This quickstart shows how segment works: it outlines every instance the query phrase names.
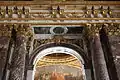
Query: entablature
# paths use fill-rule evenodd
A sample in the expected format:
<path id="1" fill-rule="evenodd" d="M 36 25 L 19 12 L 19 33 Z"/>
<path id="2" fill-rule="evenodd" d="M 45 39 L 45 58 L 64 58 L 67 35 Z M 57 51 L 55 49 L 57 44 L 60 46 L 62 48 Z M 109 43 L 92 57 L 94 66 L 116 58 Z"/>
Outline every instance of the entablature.
<path id="1" fill-rule="evenodd" d="M 110 25 L 110 27 L 109 26 L 107 27 L 106 27 L 109 32 L 113 32 L 108 34 L 111 34 L 117 31 L 118 32 L 119 32 L 120 16 L 120 1 L 45 1 L 41 2 L 31 1 L 0 1 L 0 24 L 10 25 L 14 25 L 18 24 L 23 25 L 28 25 L 41 27 L 43 25 L 60 25 L 65 26 L 70 25 L 75 26 L 73 25 L 81 26 L 81 25 L 86 27 L 88 24 L 92 25 L 91 31 L 93 31 L 95 32 L 97 27 L 93 25 L 106 25 L 104 24 Z M 111 27 L 111 25 L 114 26 L 114 25 L 118 25 L 117 28 L 115 27 L 110 28 Z M 116 35 L 120 33 L 115 33 Z"/>
<path id="2" fill-rule="evenodd" d="M 119 7 L 120 2 L 118 0 L 117 2 L 115 1 L 110 2 L 108 1 L 73 1 L 44 1 L 42 2 L 38 1 L 39 2 L 33 1 L 1 1 L 0 5 L 0 16 L 1 20 L 0 23 L 9 23 L 13 24 L 17 23 L 22 24 L 30 24 L 41 25 L 54 24 L 63 24 L 70 23 L 74 24 L 97 23 L 119 23 L 120 21 L 120 5 Z"/>

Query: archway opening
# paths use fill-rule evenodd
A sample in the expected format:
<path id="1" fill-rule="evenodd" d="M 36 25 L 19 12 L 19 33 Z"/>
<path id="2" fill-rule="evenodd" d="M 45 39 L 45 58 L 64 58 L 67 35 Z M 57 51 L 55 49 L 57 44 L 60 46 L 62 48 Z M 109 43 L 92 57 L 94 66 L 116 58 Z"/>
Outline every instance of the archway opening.
<path id="1" fill-rule="evenodd" d="M 34 69 L 33 74 L 34 72 L 33 77 L 34 75 L 33 80 L 86 80 L 85 77 L 85 75 L 84 62 L 81 56 L 74 50 L 66 47 L 62 47 L 58 46 L 59 47 L 53 47 L 45 49 L 40 52 L 39 53 L 36 57 L 34 61 Z"/>

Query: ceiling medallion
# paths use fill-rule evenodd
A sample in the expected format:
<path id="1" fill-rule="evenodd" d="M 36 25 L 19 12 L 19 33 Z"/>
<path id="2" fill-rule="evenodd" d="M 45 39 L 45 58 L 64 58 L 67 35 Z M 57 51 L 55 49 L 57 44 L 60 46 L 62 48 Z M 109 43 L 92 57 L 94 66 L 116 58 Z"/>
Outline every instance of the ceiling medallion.
<path id="1" fill-rule="evenodd" d="M 67 33 L 68 31 L 67 27 L 51 27 L 50 29 L 50 33 L 54 35 L 63 35 Z"/>

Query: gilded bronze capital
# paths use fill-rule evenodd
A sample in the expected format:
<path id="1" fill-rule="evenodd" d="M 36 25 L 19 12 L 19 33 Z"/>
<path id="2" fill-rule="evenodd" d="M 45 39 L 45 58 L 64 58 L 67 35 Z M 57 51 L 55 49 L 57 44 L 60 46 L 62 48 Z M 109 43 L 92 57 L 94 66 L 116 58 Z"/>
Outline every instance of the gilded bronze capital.
<path id="1" fill-rule="evenodd" d="M 14 25 L 14 27 L 16 31 L 18 36 L 30 37 L 34 35 L 33 34 L 31 27 L 27 25 Z"/>
<path id="2" fill-rule="evenodd" d="M 87 32 L 88 36 L 93 36 L 94 38 L 95 35 L 99 35 L 99 31 L 101 30 L 102 26 L 101 24 L 87 24 L 87 26 L 88 34 Z"/>
<path id="3" fill-rule="evenodd" d="M 0 25 L 0 36 L 4 36 L 11 37 L 12 27 L 13 29 L 12 25 Z"/>

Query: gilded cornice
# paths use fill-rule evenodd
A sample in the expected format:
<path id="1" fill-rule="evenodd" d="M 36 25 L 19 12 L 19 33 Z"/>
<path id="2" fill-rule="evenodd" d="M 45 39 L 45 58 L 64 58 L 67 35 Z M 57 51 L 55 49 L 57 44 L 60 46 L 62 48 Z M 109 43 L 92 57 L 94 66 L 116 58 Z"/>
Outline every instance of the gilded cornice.
<path id="1" fill-rule="evenodd" d="M 0 5 L 7 5 L 11 6 L 12 5 L 16 5 L 20 6 L 23 5 L 27 6 L 32 5 L 42 5 L 40 4 L 45 5 L 49 5 L 47 4 L 52 5 L 101 5 L 99 4 L 104 5 L 119 5 L 120 3 L 120 1 L 77 1 L 79 0 L 75 1 L 60 1 L 62 2 L 58 1 L 51 1 L 53 0 L 47 1 L 43 1 L 39 0 L 41 1 L 0 1 Z"/>
<path id="2" fill-rule="evenodd" d="M 0 25 L 0 36 L 4 36 L 11 37 L 11 34 L 13 26 L 11 25 Z"/>
<path id="3" fill-rule="evenodd" d="M 36 1 L 38 2 L 33 1 L 29 2 L 30 1 L 25 2 L 19 1 L 21 2 L 11 1 L 6 2 L 2 1 L 4 2 L 0 2 L 0 13 L 1 21 L 0 23 L 5 24 L 23 24 L 40 25 L 79 25 L 89 23 L 110 23 L 111 21 L 115 23 L 120 23 L 119 21 L 120 19 L 119 15 L 120 11 L 120 7 L 119 6 L 120 2 L 116 1 L 118 2 L 99 1 L 95 2 L 97 1 L 66 1 L 62 2 L 56 1 L 41 1 L 43 2 Z M 98 5 L 99 4 L 101 5 Z M 4 22 L 5 21 L 7 22 Z"/>

